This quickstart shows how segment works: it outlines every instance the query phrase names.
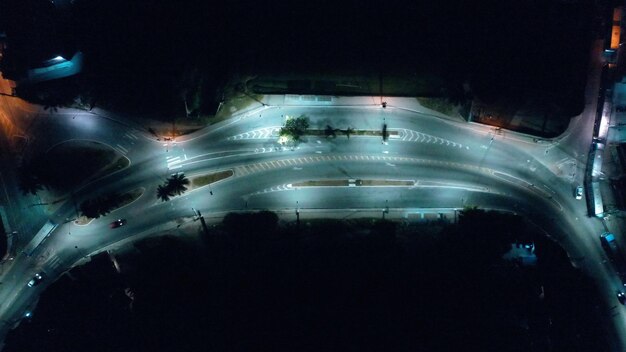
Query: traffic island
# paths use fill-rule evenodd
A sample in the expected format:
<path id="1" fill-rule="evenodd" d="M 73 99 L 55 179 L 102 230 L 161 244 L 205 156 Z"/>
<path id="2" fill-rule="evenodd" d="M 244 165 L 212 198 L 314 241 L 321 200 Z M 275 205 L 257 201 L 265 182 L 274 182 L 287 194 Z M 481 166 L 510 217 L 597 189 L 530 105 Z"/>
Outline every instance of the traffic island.
<path id="1" fill-rule="evenodd" d="M 21 166 L 19 176 L 25 192 L 38 194 L 41 198 L 41 203 L 36 205 L 46 205 L 48 211 L 53 212 L 69 197 L 69 193 L 77 189 L 82 185 L 120 170 L 130 165 L 129 159 L 117 152 L 114 148 L 98 142 L 82 140 L 62 142 L 54 146 L 45 153 L 37 156 L 27 161 Z"/>
<path id="2" fill-rule="evenodd" d="M 127 158 L 115 151 L 115 149 L 107 145 L 92 141 L 79 140 L 66 142 L 57 145 L 48 150 L 43 157 L 46 167 L 38 171 L 46 182 L 53 188 L 60 191 L 68 191 L 91 180 L 99 178 L 129 166 L 130 162 Z M 74 167 L 80 163 L 80 168 Z M 73 170 L 69 174 L 67 170 Z"/>
<path id="3" fill-rule="evenodd" d="M 119 196 L 121 201 L 114 209 L 110 209 L 110 213 L 126 206 L 130 204 L 136 200 L 141 197 L 141 195 L 145 192 L 145 188 L 141 187 L 122 194 Z M 85 216 L 81 214 L 74 222 L 75 225 L 83 226 L 87 225 L 92 222 L 95 218 Z"/>
<path id="4" fill-rule="evenodd" d="M 214 173 L 206 174 L 202 175 L 198 175 L 190 178 L 191 184 L 190 190 L 200 188 L 230 177 L 234 175 L 233 171 L 229 169 L 230 170 L 225 170 Z"/>
<path id="5" fill-rule="evenodd" d="M 354 179 L 334 180 L 330 179 L 328 180 L 312 180 L 294 183 L 290 186 L 299 188 L 304 187 L 355 187 L 359 186 L 364 187 L 411 187 L 415 185 L 415 180 L 370 180 Z"/>
<path id="6" fill-rule="evenodd" d="M 382 129 L 376 130 L 352 130 L 348 132 L 347 130 L 335 129 L 330 130 L 328 129 L 323 130 L 321 129 L 307 129 L 304 135 L 305 136 L 333 137 L 334 138 L 338 135 L 354 136 L 375 137 L 383 137 L 383 133 Z M 387 136 L 394 138 L 398 137 L 398 131 L 392 130 L 386 132 Z"/>

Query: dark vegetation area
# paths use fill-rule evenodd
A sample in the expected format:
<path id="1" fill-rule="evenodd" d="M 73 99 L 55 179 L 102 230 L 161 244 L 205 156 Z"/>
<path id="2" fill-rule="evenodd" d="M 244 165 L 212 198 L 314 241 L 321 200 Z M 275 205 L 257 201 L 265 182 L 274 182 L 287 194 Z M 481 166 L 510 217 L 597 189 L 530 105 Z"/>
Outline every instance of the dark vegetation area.
<path id="1" fill-rule="evenodd" d="M 594 7 L 590 1 L 533 0 L 433 1 L 339 1 L 291 2 L 282 0 L 263 2 L 239 1 L 175 1 L 121 0 L 99 1 L 75 0 L 73 6 L 60 9 L 43 0 L 4 0 L 0 8 L 0 23 L 5 23 L 9 45 L 2 63 L 3 73 L 14 76 L 46 59 L 62 54 L 69 58 L 77 49 L 84 53 L 86 66 L 83 74 L 57 82 L 47 82 L 35 88 L 22 87 L 20 94 L 45 104 L 69 104 L 78 95 L 85 107 L 99 106 L 156 117 L 178 116 L 214 113 L 216 105 L 224 96 L 224 84 L 232 78 L 260 75 L 267 77 L 287 77 L 285 83 L 291 92 L 306 94 L 340 94 L 335 77 L 379 77 L 381 83 L 354 94 L 379 95 L 382 86 L 392 81 L 391 94 L 443 96 L 456 103 L 473 96 L 486 103 L 513 105 L 569 117 L 581 111 Z M 245 92 L 245 84 L 234 85 L 235 91 Z M 463 90 L 463 83 L 469 83 L 471 93 Z M 400 86 L 413 87 L 404 92 L 397 90 Z"/>
<path id="2" fill-rule="evenodd" d="M 182 194 L 187 191 L 190 181 L 183 173 L 177 173 L 167 178 L 164 184 L 158 186 L 156 193 L 157 198 L 164 202 L 169 201 L 171 197 L 178 196 Z"/>
<path id="3" fill-rule="evenodd" d="M 148 239 L 135 244 L 133 251 L 118 255 L 124 284 L 111 282 L 104 287 L 92 276 L 73 281 L 64 280 L 47 289 L 31 322 L 23 324 L 7 337 L 5 351 L 85 351 L 334 351 L 338 350 L 397 351 L 607 351 L 594 298 L 598 294 L 589 279 L 570 265 L 567 256 L 557 244 L 536 234 L 531 226 L 518 216 L 467 209 L 457 225 L 443 223 L 405 224 L 369 219 L 345 221 L 317 220 L 300 224 L 280 224 L 276 215 L 270 212 L 251 214 L 230 214 L 201 239 L 168 236 Z M 503 261 L 500 256 L 517 240 L 523 243 L 534 240 L 539 258 L 537 267 L 525 267 L 514 261 Z M 123 286 L 133 299 L 129 313 L 129 299 L 123 299 Z"/>
<path id="4" fill-rule="evenodd" d="M 132 196 L 129 194 L 120 194 L 115 192 L 88 199 L 82 202 L 79 207 L 81 215 L 90 218 L 98 218 L 101 216 L 105 216 L 113 210 L 118 208 L 122 204 L 131 200 Z"/>
<path id="5" fill-rule="evenodd" d="M 122 168 L 128 164 L 127 159 L 118 157 L 117 153 L 111 148 L 100 143 L 89 141 L 71 141 L 55 146 L 43 154 L 24 159 L 19 169 L 19 186 L 24 194 L 35 194 L 45 188 L 61 192 L 68 192 L 73 190 L 84 182 L 97 174 Z M 79 163 L 80 167 L 75 166 Z"/>
<path id="6" fill-rule="evenodd" d="M 8 239 L 7 235 L 8 235 L 5 231 L 3 223 L 1 217 L 0 219 L 0 260 L 7 254 L 8 246 Z"/>

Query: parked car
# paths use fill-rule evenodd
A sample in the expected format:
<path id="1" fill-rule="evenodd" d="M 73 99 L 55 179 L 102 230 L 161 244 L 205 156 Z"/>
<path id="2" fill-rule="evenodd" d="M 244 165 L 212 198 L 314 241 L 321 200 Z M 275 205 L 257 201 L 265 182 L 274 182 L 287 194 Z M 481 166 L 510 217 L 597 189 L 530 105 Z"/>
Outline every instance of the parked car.
<path id="1" fill-rule="evenodd" d="M 581 186 L 577 186 L 576 189 L 575 194 L 575 198 L 578 200 L 582 199 L 583 193 L 583 187 Z"/>
<path id="2" fill-rule="evenodd" d="M 35 274 L 35 276 L 28 282 L 28 286 L 31 287 L 37 286 L 39 284 L 43 281 L 44 277 L 44 273 L 42 272 Z"/>
<path id="3" fill-rule="evenodd" d="M 119 219 L 109 224 L 110 228 L 114 229 L 125 225 L 127 221 L 126 219 Z"/>

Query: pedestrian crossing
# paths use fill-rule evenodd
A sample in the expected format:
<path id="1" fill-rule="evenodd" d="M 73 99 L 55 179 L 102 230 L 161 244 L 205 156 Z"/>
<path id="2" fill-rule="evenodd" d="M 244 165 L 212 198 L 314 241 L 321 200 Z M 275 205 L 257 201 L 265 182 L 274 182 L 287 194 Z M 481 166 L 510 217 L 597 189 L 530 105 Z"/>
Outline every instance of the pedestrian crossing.
<path id="1" fill-rule="evenodd" d="M 126 132 L 124 136 L 124 137 L 132 140 L 136 140 L 140 139 L 135 135 L 137 134 L 130 132 Z"/>
<path id="2" fill-rule="evenodd" d="M 54 270 L 63 265 L 63 264 L 60 257 L 56 255 L 53 255 L 53 256 L 49 258 L 47 264 L 46 262 L 46 267 L 51 270 Z"/>
<path id="3" fill-rule="evenodd" d="M 123 141 L 122 141 L 114 146 L 114 149 L 124 155 L 128 154 L 129 150 L 135 143 L 139 138 L 136 134 L 138 132 L 135 130 L 130 130 L 132 131 L 127 131 L 123 136 Z"/>
<path id="4" fill-rule="evenodd" d="M 168 169 L 171 170 L 177 169 L 182 167 L 181 163 L 182 163 L 188 159 L 186 154 L 182 154 L 182 156 L 175 156 L 177 157 L 171 156 L 167 156 L 166 159 Z"/>

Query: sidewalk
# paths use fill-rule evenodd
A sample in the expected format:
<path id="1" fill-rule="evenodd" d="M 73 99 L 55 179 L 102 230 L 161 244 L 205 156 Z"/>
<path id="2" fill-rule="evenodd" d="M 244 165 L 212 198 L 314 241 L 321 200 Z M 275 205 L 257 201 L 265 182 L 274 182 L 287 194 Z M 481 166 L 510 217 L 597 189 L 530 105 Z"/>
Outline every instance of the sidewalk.
<path id="1" fill-rule="evenodd" d="M 386 102 L 386 109 L 392 110 L 397 109 L 418 113 L 434 117 L 442 118 L 458 122 L 463 122 L 466 120 L 449 116 L 423 106 L 418 102 L 417 98 L 409 97 L 391 97 L 369 96 L 338 96 L 316 95 L 293 95 L 288 94 L 284 95 L 266 95 L 262 97 L 262 102 L 270 106 L 284 106 L 288 107 L 293 106 L 320 107 L 358 107 L 382 109 L 382 103 Z"/>

